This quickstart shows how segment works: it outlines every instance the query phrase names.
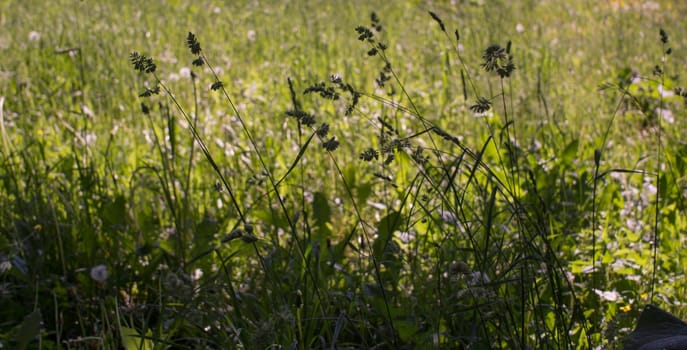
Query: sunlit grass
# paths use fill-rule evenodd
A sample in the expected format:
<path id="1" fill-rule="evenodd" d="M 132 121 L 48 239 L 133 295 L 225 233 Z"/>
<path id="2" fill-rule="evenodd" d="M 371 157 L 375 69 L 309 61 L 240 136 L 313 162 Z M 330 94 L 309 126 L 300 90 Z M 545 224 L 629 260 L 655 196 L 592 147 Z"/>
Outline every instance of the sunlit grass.
<path id="1" fill-rule="evenodd" d="M 687 7 L 671 1 L 537 2 L 456 1 L 437 4 L 338 2 L 216 4 L 180 1 L 100 3 L 63 1 L 46 4 L 13 1 L 0 4 L 0 97 L 4 97 L 0 149 L 0 247 L 1 345 L 8 347 L 39 343 L 48 348 L 104 347 L 209 348 L 328 347 L 436 348 L 468 346 L 569 348 L 619 344 L 643 306 L 653 302 L 679 315 L 684 314 L 684 177 L 684 100 L 680 90 L 686 44 L 680 15 Z M 489 45 L 509 43 L 515 70 L 504 77 L 484 69 L 483 56 Z M 155 60 L 155 76 L 133 71 L 130 58 L 132 50 Z M 356 26 L 377 27 L 373 41 L 359 42 Z M 202 43 L 202 57 L 187 49 L 189 31 Z M 160 84 L 161 94 L 142 99 L 139 94 Z M 341 97 L 334 101 L 319 96 L 329 86 Z M 660 241 L 652 258 L 656 217 Z M 668 32 L 670 41 L 661 46 L 659 28 Z M 198 56 L 212 65 L 193 66 Z"/>

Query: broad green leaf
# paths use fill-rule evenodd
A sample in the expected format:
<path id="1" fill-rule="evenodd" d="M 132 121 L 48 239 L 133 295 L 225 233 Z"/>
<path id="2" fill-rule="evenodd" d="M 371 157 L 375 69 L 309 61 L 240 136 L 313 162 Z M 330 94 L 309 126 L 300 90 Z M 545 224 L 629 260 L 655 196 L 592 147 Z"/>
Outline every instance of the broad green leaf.
<path id="1" fill-rule="evenodd" d="M 395 183 L 400 190 L 404 190 L 408 188 L 410 181 L 412 171 L 411 170 L 411 160 L 409 155 L 402 151 L 395 151 L 395 161 L 397 165 L 395 176 Z"/>
<path id="2" fill-rule="evenodd" d="M 30 314 L 26 316 L 17 330 L 15 335 L 15 339 L 18 346 L 14 349 L 22 350 L 26 348 L 30 341 L 40 334 L 40 330 L 41 314 L 39 310 L 35 310 Z"/>
<path id="3" fill-rule="evenodd" d="M 400 225 L 401 221 L 401 214 L 397 212 L 392 212 L 381 219 L 377 225 L 377 237 L 373 243 L 374 255 L 377 260 L 382 260 L 384 256 L 384 253 L 389 242 L 392 238 L 393 233 L 397 230 Z"/>
<path id="4" fill-rule="evenodd" d="M 577 155 L 579 145 L 579 141 L 578 140 L 574 140 L 567 145 L 561 154 L 559 159 L 562 164 L 567 165 L 572 165 L 572 163 L 576 157 Z"/>
<path id="5" fill-rule="evenodd" d="M 314 195 L 313 206 L 313 210 L 315 223 L 319 226 L 323 226 L 331 220 L 331 209 L 328 203 L 327 198 L 325 194 L 321 192 L 316 192 Z"/>
<path id="6" fill-rule="evenodd" d="M 356 190 L 356 195 L 357 203 L 361 204 L 361 205 L 365 203 L 372 193 L 372 184 L 368 182 L 367 182 L 359 184 Z"/>
<path id="7" fill-rule="evenodd" d="M 357 186 L 356 166 L 352 164 L 345 166 L 342 171 L 345 180 L 348 186 L 352 188 L 356 188 Z"/>
<path id="8" fill-rule="evenodd" d="M 316 227 L 316 235 L 317 239 L 324 239 L 332 235 L 331 229 L 329 228 L 329 224 L 331 220 L 331 209 L 328 203 L 327 197 L 324 193 L 320 192 L 314 193 L 313 208 L 314 219 Z"/>
<path id="9" fill-rule="evenodd" d="M 124 196 L 120 194 L 112 201 L 105 203 L 102 208 L 101 213 L 102 217 L 107 225 L 122 225 L 126 217 L 126 200 Z"/>
<path id="10" fill-rule="evenodd" d="M 135 329 L 127 327 L 121 327 L 122 345 L 125 350 L 152 350 L 153 346 L 150 339 L 143 339 Z M 146 335 L 150 337 L 151 333 L 149 329 Z"/>

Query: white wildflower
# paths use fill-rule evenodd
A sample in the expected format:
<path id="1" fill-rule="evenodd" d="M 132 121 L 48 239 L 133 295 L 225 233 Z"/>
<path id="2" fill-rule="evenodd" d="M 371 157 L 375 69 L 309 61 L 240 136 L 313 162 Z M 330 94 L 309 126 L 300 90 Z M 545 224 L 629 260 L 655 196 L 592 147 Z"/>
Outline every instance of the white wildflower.
<path id="1" fill-rule="evenodd" d="M 31 31 L 28 36 L 28 39 L 31 41 L 36 41 L 40 40 L 41 36 L 41 35 L 39 32 L 35 31 Z"/>
<path id="2" fill-rule="evenodd" d="M 97 265 L 91 269 L 90 274 L 91 278 L 96 281 L 102 283 L 106 281 L 109 275 L 108 276 L 108 271 L 106 266 L 104 265 Z"/>
<path id="3" fill-rule="evenodd" d="M 190 68 L 186 67 L 182 67 L 179 71 L 179 76 L 185 78 L 190 78 L 191 76 L 191 72 Z"/>
<path id="4" fill-rule="evenodd" d="M 201 279 L 203 275 L 203 273 L 202 269 L 198 268 L 191 273 L 190 277 L 192 281 L 197 281 Z"/>
<path id="5" fill-rule="evenodd" d="M 85 144 L 85 145 L 90 146 L 96 145 L 95 144 L 97 140 L 97 135 L 93 133 L 88 133 L 84 135 L 83 140 Z"/>
<path id="6" fill-rule="evenodd" d="M 490 278 L 484 273 L 479 271 L 473 271 L 469 276 L 467 281 L 466 281 L 469 286 L 472 286 L 485 284 L 490 282 Z"/>
<path id="7" fill-rule="evenodd" d="M 455 213 L 448 211 L 440 209 L 439 208 L 438 213 L 441 219 L 446 223 L 455 225 L 459 224 L 459 220 Z"/>
<path id="8" fill-rule="evenodd" d="M 663 85 L 659 85 L 658 87 L 658 91 L 661 96 L 664 97 L 671 97 L 675 95 L 674 91 L 670 89 L 665 89 Z"/>
<path id="9" fill-rule="evenodd" d="M 87 106 L 83 104 L 81 105 L 82 113 L 89 118 L 93 118 L 94 116 L 94 112 Z"/>
<path id="10" fill-rule="evenodd" d="M 674 124 L 675 120 L 672 110 L 668 109 L 655 108 L 655 113 L 661 116 L 664 121 L 670 124 Z"/>
<path id="11" fill-rule="evenodd" d="M 611 291 L 604 291 L 596 289 L 594 289 L 594 292 L 602 299 L 606 301 L 614 302 L 618 300 L 620 297 L 619 293 L 615 290 Z"/>
<path id="12" fill-rule="evenodd" d="M 7 272 L 7 271 L 11 270 L 12 266 L 12 263 L 8 260 L 3 260 L 0 264 L 0 272 L 3 273 Z"/>
<path id="13" fill-rule="evenodd" d="M 401 241 L 402 242 L 406 244 L 407 244 L 414 240 L 415 239 L 415 235 L 414 232 L 408 231 L 398 231 L 396 233 Z"/>
<path id="14" fill-rule="evenodd" d="M 256 39 L 256 34 L 255 30 L 249 30 L 247 33 L 247 38 L 250 42 L 254 42 Z"/>

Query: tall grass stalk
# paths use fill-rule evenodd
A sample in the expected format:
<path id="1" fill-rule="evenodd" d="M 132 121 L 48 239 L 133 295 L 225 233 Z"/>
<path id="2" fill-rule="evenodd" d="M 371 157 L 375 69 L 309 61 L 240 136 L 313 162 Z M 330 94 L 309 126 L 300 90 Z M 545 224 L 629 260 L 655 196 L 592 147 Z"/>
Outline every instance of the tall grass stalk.
<path id="1" fill-rule="evenodd" d="M 662 163 L 662 124 L 664 103 L 665 77 L 667 56 L 673 51 L 668 45 L 668 36 L 662 27 L 659 32 L 662 52 L 660 66 L 656 66 L 654 73 L 658 78 L 660 82 L 659 101 L 659 109 L 657 114 L 656 147 L 656 170 L 655 178 L 656 194 L 654 202 L 654 216 L 653 239 L 652 262 L 652 275 L 650 287 L 650 302 L 654 302 L 654 295 L 656 280 L 656 274 L 658 267 L 658 255 L 661 243 L 660 228 L 661 193 L 662 189 L 661 185 Z"/>

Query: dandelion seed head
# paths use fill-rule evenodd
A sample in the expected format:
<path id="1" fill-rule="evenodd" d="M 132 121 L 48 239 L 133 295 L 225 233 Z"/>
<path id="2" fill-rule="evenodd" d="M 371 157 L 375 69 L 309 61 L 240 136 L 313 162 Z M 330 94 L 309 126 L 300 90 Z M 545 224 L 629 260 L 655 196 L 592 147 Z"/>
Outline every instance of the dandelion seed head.
<path id="1" fill-rule="evenodd" d="M 94 266 L 90 271 L 90 275 L 92 279 L 98 282 L 102 283 L 106 281 L 109 276 L 107 267 L 106 266 L 101 264 L 101 265 Z"/>
<path id="2" fill-rule="evenodd" d="M 30 41 L 36 41 L 40 40 L 41 36 L 41 35 L 39 32 L 35 31 L 31 31 L 28 35 L 29 42 Z"/>
<path id="3" fill-rule="evenodd" d="M 179 71 L 179 76 L 185 78 L 190 78 L 191 76 L 191 69 L 187 67 L 182 67 Z"/>
<path id="4" fill-rule="evenodd" d="M 83 142 L 88 146 L 94 146 L 97 140 L 97 135 L 94 133 L 88 133 L 83 137 Z"/>

